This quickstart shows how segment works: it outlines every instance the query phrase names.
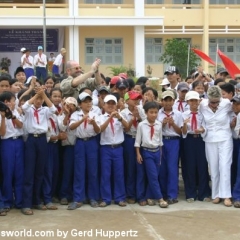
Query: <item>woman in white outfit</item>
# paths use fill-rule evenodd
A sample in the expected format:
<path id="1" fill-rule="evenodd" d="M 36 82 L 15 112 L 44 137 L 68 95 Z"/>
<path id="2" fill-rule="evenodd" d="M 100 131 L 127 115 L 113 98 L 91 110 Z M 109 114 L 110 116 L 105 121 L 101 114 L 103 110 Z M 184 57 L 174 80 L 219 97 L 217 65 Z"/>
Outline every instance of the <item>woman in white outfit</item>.
<path id="1" fill-rule="evenodd" d="M 207 91 L 208 98 L 201 101 L 200 107 L 199 111 L 203 114 L 206 125 L 206 135 L 204 136 L 206 156 L 210 168 L 212 185 L 212 202 L 216 204 L 220 203 L 221 199 L 224 199 L 224 206 L 232 206 L 231 197 L 230 172 L 232 160 L 232 153 L 233 147 L 231 131 L 230 126 L 230 119 L 229 114 L 231 111 L 231 102 L 227 99 L 223 99 L 221 95 L 221 89 L 217 86 L 213 86 Z"/>

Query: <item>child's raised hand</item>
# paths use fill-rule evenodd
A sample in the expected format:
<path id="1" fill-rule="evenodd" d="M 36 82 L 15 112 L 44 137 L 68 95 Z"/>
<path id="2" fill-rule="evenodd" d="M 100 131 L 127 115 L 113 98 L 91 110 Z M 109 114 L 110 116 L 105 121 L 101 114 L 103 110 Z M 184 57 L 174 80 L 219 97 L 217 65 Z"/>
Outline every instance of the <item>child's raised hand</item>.
<path id="1" fill-rule="evenodd" d="M 5 118 L 5 112 L 3 111 L 1 111 L 0 114 L 2 118 Z"/>
<path id="2" fill-rule="evenodd" d="M 234 117 L 231 122 L 230 125 L 231 128 L 234 128 L 236 126 L 236 122 L 237 118 L 235 117 Z"/>
<path id="3" fill-rule="evenodd" d="M 205 132 L 203 131 L 205 131 L 203 127 L 202 127 L 198 129 L 196 129 L 193 131 L 197 134 L 201 134 Z"/>
<path id="4" fill-rule="evenodd" d="M 95 121 L 95 116 L 92 118 L 88 118 L 88 123 L 92 125 Z"/>

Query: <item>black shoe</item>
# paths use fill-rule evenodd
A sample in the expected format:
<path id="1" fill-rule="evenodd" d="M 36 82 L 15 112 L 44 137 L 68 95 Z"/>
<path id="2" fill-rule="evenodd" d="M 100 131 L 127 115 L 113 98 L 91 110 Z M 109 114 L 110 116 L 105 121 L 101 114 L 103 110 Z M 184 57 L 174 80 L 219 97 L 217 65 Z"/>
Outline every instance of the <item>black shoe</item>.
<path id="1" fill-rule="evenodd" d="M 178 199 L 168 199 L 167 201 L 169 205 L 172 204 L 178 203 Z"/>

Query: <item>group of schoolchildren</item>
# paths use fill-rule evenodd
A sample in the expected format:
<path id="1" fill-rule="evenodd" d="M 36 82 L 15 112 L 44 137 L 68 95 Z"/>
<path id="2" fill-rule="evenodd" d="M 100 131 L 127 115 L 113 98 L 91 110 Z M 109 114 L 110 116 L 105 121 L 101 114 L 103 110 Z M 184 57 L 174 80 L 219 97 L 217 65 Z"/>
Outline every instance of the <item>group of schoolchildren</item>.
<path id="1" fill-rule="evenodd" d="M 62 205 L 68 205 L 67 210 L 73 210 L 79 208 L 85 203 L 89 203 L 93 207 L 106 207 L 113 202 L 121 207 L 138 202 L 140 206 L 152 206 L 158 204 L 162 209 L 178 202 L 179 156 L 181 160 L 181 165 L 187 202 L 202 201 L 209 202 L 211 194 L 209 183 L 209 174 L 208 165 L 205 154 L 205 144 L 202 137 L 206 132 L 202 115 L 198 111 L 199 105 L 205 91 L 198 87 L 205 87 L 202 81 L 194 81 L 191 85 L 192 91 L 187 83 L 182 82 L 177 84 L 176 89 L 168 89 L 162 93 L 161 102 L 157 102 L 158 94 L 155 89 L 148 87 L 147 78 L 140 78 L 135 85 L 123 73 L 110 79 L 110 89 L 105 86 L 101 86 L 93 92 L 87 88 L 82 88 L 77 99 L 71 97 L 63 98 L 61 90 L 53 85 L 46 87 L 38 85 L 36 78 L 32 78 L 28 88 L 21 90 L 15 87 L 18 83 L 18 79 L 10 79 L 7 75 L 0 76 L 0 101 L 7 105 L 12 112 L 12 119 L 6 119 L 4 111 L 1 111 L 0 126 L 1 144 L 1 168 L 2 178 L 0 192 L 0 215 L 5 216 L 10 209 L 14 207 L 19 208 L 24 215 L 33 215 L 33 208 L 40 210 L 57 210 L 56 197 Z M 235 114 L 239 113 L 240 98 L 234 96 L 233 107 Z M 164 73 L 169 76 L 177 70 L 170 69 Z"/>

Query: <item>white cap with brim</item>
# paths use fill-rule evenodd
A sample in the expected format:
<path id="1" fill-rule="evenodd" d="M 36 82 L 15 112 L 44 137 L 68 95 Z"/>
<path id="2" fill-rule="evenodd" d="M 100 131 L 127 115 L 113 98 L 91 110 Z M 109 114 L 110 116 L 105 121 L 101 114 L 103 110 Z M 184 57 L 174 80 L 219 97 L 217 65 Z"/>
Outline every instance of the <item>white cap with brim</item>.
<path id="1" fill-rule="evenodd" d="M 80 101 L 84 101 L 86 98 L 90 98 L 92 100 L 91 94 L 90 96 L 89 94 L 85 92 L 81 92 L 83 93 L 79 94 L 79 97 Z"/>
<path id="2" fill-rule="evenodd" d="M 110 94 L 108 95 L 104 98 L 104 103 L 106 103 L 112 100 L 113 101 L 117 104 L 117 98 L 113 95 Z"/>
<path id="3" fill-rule="evenodd" d="M 76 106 L 77 108 L 78 103 L 77 105 L 77 100 L 73 97 L 69 97 L 65 99 L 64 103 L 68 104 L 72 104 Z"/>
<path id="4" fill-rule="evenodd" d="M 173 92 L 174 91 L 168 90 L 162 93 L 162 99 L 164 99 L 168 97 L 172 97 L 170 98 L 175 99 L 175 96 Z"/>
<path id="5" fill-rule="evenodd" d="M 164 78 L 162 81 L 162 83 L 158 85 L 164 86 L 165 85 L 169 85 L 170 83 L 167 78 Z"/>
<path id="6" fill-rule="evenodd" d="M 29 76 L 31 77 L 28 77 L 27 81 L 25 83 L 26 85 L 30 84 L 30 83 L 32 79 L 32 77 L 38 78 L 34 76 Z"/>
<path id="7" fill-rule="evenodd" d="M 23 52 L 27 49 L 23 47 L 23 48 L 20 49 L 20 52 Z"/>
<path id="8" fill-rule="evenodd" d="M 185 97 L 185 101 L 187 101 L 193 99 L 200 100 L 200 97 L 198 92 L 194 91 L 188 91 L 190 92 L 186 93 Z"/>

